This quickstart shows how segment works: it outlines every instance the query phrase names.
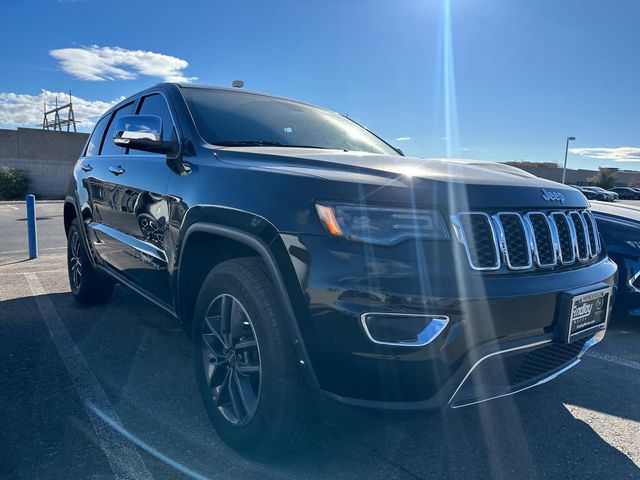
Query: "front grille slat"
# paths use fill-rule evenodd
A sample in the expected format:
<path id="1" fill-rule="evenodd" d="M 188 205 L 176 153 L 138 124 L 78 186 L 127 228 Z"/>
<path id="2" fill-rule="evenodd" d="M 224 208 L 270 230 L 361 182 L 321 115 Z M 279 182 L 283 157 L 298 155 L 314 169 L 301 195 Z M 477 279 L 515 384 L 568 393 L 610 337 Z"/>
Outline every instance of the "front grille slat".
<path id="1" fill-rule="evenodd" d="M 490 218 L 486 213 L 478 212 L 470 212 L 457 215 L 456 220 L 466 251 L 468 259 L 472 267 L 477 270 L 492 270 L 500 267 L 500 258 L 495 235 Z"/>
<path id="2" fill-rule="evenodd" d="M 529 241 L 525 225 L 520 215 L 516 213 L 499 213 L 494 217 L 501 230 L 502 249 L 507 266 L 512 270 L 525 269 L 532 267 L 531 251 L 529 245 Z"/>
<path id="3" fill-rule="evenodd" d="M 572 231 L 568 219 L 564 213 L 558 212 L 553 212 L 550 217 L 555 226 L 558 235 L 560 259 L 561 263 L 566 265 L 575 262 L 575 253 L 574 244 L 572 236 Z"/>
<path id="4" fill-rule="evenodd" d="M 534 245 L 534 255 L 537 265 L 541 267 L 545 267 L 554 266 L 557 262 L 552 234 L 550 225 L 546 215 L 540 212 L 532 212 L 524 215 L 533 233 Z"/>
<path id="5" fill-rule="evenodd" d="M 542 268 L 546 269 L 576 265 L 578 261 L 582 263 L 598 257 L 602 250 L 596 222 L 594 217 L 588 209 L 545 212 L 540 211 L 528 212 L 498 212 L 491 216 L 485 212 L 464 212 L 451 217 L 458 239 L 464 246 L 470 266 L 475 270 L 498 270 L 502 268 L 509 270 L 529 270 L 533 268 Z"/>
<path id="6" fill-rule="evenodd" d="M 586 261 L 589 257 L 589 248 L 586 229 L 586 225 L 582 216 L 579 212 L 575 211 L 571 211 L 569 215 L 573 223 L 574 228 L 576 236 L 577 248 L 578 259 L 581 261 Z"/>
<path id="7" fill-rule="evenodd" d="M 590 257 L 594 257 L 598 255 L 599 251 L 599 245 L 598 238 L 596 232 L 596 228 L 595 223 L 592 219 L 590 212 L 586 211 L 581 212 L 583 220 L 586 225 L 587 229 Z"/>

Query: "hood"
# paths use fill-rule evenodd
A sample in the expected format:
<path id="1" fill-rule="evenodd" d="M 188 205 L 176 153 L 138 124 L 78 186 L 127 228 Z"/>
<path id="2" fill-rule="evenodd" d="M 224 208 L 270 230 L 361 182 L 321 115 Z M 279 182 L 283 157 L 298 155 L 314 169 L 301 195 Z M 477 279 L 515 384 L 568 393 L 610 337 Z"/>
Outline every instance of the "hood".
<path id="1" fill-rule="evenodd" d="M 463 195 L 469 204 L 476 204 L 471 197 L 477 197 L 480 202 L 488 205 L 538 206 L 543 209 L 563 206 L 582 207 L 588 206 L 586 199 L 577 189 L 535 176 L 518 168 L 494 162 L 467 159 L 421 158 L 319 149 L 275 147 L 227 147 L 215 150 L 217 157 L 222 161 L 254 168 L 275 170 L 329 180 L 375 186 L 396 187 L 429 188 L 434 192 L 440 191 L 447 197 Z M 501 196 L 500 201 L 496 202 L 496 196 Z M 552 192 L 551 197 L 544 192 Z"/>

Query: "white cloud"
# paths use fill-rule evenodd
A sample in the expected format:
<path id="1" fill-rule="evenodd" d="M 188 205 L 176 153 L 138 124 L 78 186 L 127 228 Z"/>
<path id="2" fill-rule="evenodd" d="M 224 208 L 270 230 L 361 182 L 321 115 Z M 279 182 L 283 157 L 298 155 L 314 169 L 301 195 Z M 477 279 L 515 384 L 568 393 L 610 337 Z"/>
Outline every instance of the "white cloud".
<path id="1" fill-rule="evenodd" d="M 50 50 L 49 54 L 59 61 L 61 66 L 64 71 L 82 80 L 96 81 L 113 80 L 129 80 L 137 78 L 140 74 L 159 78 L 165 81 L 180 82 L 189 82 L 197 79 L 197 77 L 186 77 L 182 71 L 188 67 L 188 62 L 179 58 L 149 51 L 137 50 L 129 50 L 118 47 L 102 47 L 93 45 L 86 47 Z"/>
<path id="2" fill-rule="evenodd" d="M 400 137 L 396 138 L 396 141 L 407 141 L 411 140 L 411 137 L 406 136 L 404 137 Z"/>
<path id="3" fill-rule="evenodd" d="M 594 148 L 571 148 L 569 151 L 573 154 L 604 160 L 608 160 L 618 162 L 636 162 L 640 161 L 640 147 L 624 147 L 606 148 L 602 147 L 598 148 L 592 147 Z"/>
<path id="4" fill-rule="evenodd" d="M 69 98 L 67 93 L 42 90 L 39 95 L 20 94 L 8 92 L 0 92 L 0 127 L 15 127 L 19 126 L 34 127 L 42 123 L 43 109 L 45 101 L 48 109 L 54 108 L 57 95 L 59 105 L 67 103 Z M 108 102 L 97 100 L 86 100 L 73 95 L 73 104 L 75 119 L 80 122 L 78 126 L 84 130 L 92 126 L 99 116 L 112 106 L 121 101 L 124 97 Z"/>

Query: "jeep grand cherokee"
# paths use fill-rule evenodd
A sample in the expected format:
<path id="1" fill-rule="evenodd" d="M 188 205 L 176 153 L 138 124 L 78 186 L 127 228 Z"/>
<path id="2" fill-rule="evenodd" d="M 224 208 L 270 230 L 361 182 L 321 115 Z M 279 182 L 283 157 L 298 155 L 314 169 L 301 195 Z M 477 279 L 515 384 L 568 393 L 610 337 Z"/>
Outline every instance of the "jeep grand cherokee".
<path id="1" fill-rule="evenodd" d="M 116 281 L 134 290 L 181 321 L 193 339 L 195 371 L 204 406 L 219 435 L 233 447 L 253 457 L 269 457 L 301 441 L 311 429 L 320 406 L 340 403 L 371 408 L 420 410 L 443 406 L 456 408 L 507 395 L 541 384 L 576 365 L 586 350 L 604 337 L 616 268 L 606 255 L 587 201 L 580 192 L 500 164 L 468 161 L 408 158 L 368 130 L 339 114 L 300 102 L 239 90 L 163 83 L 124 100 L 99 119 L 76 166 L 64 210 L 68 247 L 68 269 L 72 293 L 80 303 L 106 302 Z"/>

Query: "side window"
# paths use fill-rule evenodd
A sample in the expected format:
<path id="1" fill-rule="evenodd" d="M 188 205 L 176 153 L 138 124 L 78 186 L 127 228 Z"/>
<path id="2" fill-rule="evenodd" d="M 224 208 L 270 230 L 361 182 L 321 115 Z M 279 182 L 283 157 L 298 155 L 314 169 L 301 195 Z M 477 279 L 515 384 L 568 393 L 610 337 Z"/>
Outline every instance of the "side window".
<path id="1" fill-rule="evenodd" d="M 125 155 L 125 149 L 117 146 L 113 143 L 113 138 L 115 135 L 115 130 L 116 120 L 121 117 L 127 115 L 132 115 L 134 103 L 132 102 L 115 111 L 111 118 L 107 132 L 104 138 L 100 155 Z"/>
<path id="2" fill-rule="evenodd" d="M 85 154 L 84 156 L 88 157 L 98 155 L 99 150 L 104 131 L 108 122 L 110 115 L 105 115 L 96 125 L 92 133 L 86 148 Z"/>
<path id="3" fill-rule="evenodd" d="M 162 137 L 162 141 L 177 141 L 177 135 L 176 131 L 167 102 L 163 96 L 159 94 L 153 94 L 143 98 L 137 113 L 143 115 L 155 115 L 161 117 L 163 126 Z M 135 152 L 138 153 L 143 154 L 146 152 Z"/>

